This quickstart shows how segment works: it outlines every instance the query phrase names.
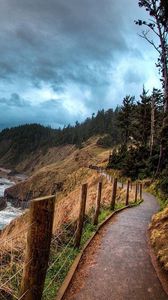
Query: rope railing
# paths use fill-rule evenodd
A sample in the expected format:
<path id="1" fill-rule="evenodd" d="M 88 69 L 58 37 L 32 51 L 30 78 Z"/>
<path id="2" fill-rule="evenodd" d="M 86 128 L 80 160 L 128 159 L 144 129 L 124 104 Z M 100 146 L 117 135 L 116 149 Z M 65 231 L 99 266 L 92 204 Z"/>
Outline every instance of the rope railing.
<path id="1" fill-rule="evenodd" d="M 49 265 L 47 272 L 47 273 L 54 268 L 55 265 L 59 262 L 61 258 L 65 256 L 67 258 L 65 258 L 63 263 L 60 267 L 59 270 L 55 271 L 57 272 L 53 274 L 52 277 L 47 285 L 44 289 L 43 294 L 43 298 L 44 296 L 46 300 L 47 295 L 46 293 L 51 285 L 59 275 L 62 270 L 65 266 L 69 260 L 70 256 L 71 256 L 73 251 L 74 251 L 74 243 L 76 232 L 76 230 L 73 235 L 69 240 L 67 244 L 61 249 L 63 250 L 58 252 L 60 252 L 59 254 L 54 261 L 50 264 Z M 70 250 L 67 252 L 69 252 L 67 256 L 66 254 L 67 250 Z"/>
<path id="2" fill-rule="evenodd" d="M 29 228 L 30 230 L 30 227 L 34 224 L 32 223 L 28 225 L 24 228 L 24 229 L 20 231 L 16 234 L 11 236 L 12 237 L 6 238 L 7 239 L 3 240 L 3 235 L 0 241 L 0 244 L 3 244 L 10 241 L 15 239 L 20 238 L 21 233 L 22 234 L 25 234 L 25 230 L 26 232 Z"/>
<path id="3" fill-rule="evenodd" d="M 72 225 L 72 223 L 73 225 L 75 221 L 73 220 L 64 227 L 62 226 L 64 225 L 62 225 L 58 234 L 53 236 L 52 241 L 51 239 L 51 244 L 52 244 L 64 233 L 62 232 L 66 232 L 68 228 L 69 229 Z"/>
<path id="4" fill-rule="evenodd" d="M 63 255 L 66 251 L 67 249 L 70 245 L 71 244 L 72 246 L 72 243 L 74 240 L 76 234 L 76 230 L 72 237 L 63 249 L 62 251 L 52 264 L 50 264 L 47 271 L 49 271 L 54 266 L 57 261 L 59 261 L 59 260 Z"/>
<path id="5" fill-rule="evenodd" d="M 8 283 L 20 273 L 23 271 L 23 267 L 21 267 L 14 275 L 9 278 L 6 282 L 1 285 L 0 286 L 0 290 L 5 287 Z M 30 260 L 27 264 L 26 262 L 26 266 L 28 266 L 28 264 L 32 261 Z"/>
<path id="6" fill-rule="evenodd" d="M 0 244 L 0 270 L 1 268 L 0 275 L 0 299 L 8 299 L 3 294 L 4 290 L 7 293 L 11 294 L 13 298 L 18 299 L 19 299 L 19 293 L 21 281 L 24 265 L 24 251 L 26 244 L 27 233 L 31 228 L 33 224 L 33 223 L 30 224 L 26 226 L 25 225 L 24 230 L 21 230 L 16 233 L 8 238 L 1 237 Z M 27 266 L 31 263 L 31 259 L 26 263 L 26 267 Z"/>

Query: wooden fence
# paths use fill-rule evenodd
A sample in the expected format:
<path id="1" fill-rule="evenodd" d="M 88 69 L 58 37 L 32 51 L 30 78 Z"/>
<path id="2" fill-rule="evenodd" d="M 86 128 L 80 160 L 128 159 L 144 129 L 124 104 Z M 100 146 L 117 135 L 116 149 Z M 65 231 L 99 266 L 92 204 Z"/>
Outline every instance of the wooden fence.
<path id="1" fill-rule="evenodd" d="M 44 287 L 46 274 L 49 262 L 50 248 L 52 237 L 52 230 L 54 214 L 55 201 L 56 195 L 36 199 L 31 201 L 29 215 L 31 216 L 29 221 L 31 225 L 27 235 L 27 241 L 26 252 L 23 271 L 20 292 L 20 296 L 16 299 L 33 300 L 41 300 L 43 296 Z M 136 183 L 134 187 L 130 181 L 125 184 L 118 182 L 117 178 L 112 178 L 110 175 L 104 174 L 111 185 L 111 196 L 110 207 L 111 211 L 115 210 L 116 205 L 117 187 L 123 188 L 126 192 L 125 199 L 125 206 L 129 205 L 130 190 L 134 188 L 135 192 L 135 203 L 138 199 L 142 199 L 142 184 Z M 75 248 L 79 248 L 81 243 L 82 234 L 84 226 L 85 214 L 88 191 L 88 186 L 87 183 L 82 185 L 81 189 L 80 202 L 79 216 L 78 216 L 76 229 L 73 236 L 75 238 L 70 240 L 73 244 Z M 94 213 L 92 223 L 96 226 L 98 223 L 101 207 L 102 193 L 103 184 L 102 179 L 98 182 Z M 57 260 L 53 262 L 57 264 Z M 52 282 L 47 286 L 51 286 Z M 0 291 L 2 291 L 1 286 L 0 287 Z"/>

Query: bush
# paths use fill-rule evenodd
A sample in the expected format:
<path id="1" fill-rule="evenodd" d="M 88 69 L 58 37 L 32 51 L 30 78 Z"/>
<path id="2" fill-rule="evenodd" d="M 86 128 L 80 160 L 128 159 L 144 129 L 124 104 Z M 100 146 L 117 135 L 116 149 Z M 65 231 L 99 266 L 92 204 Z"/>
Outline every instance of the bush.
<path id="1" fill-rule="evenodd" d="M 108 148 L 114 145 L 112 144 L 114 143 L 112 137 L 110 135 L 106 135 L 102 138 L 99 138 L 97 142 L 97 145 L 100 146 L 105 147 L 103 148 Z"/>
<path id="2" fill-rule="evenodd" d="M 153 177 L 154 173 L 155 173 L 158 161 L 158 149 L 153 150 L 153 155 L 150 157 L 149 147 L 139 146 L 140 147 L 132 146 L 126 147 L 126 145 L 123 145 L 118 148 L 118 150 L 114 150 L 112 155 L 110 157 L 109 162 L 107 168 L 122 170 L 122 176 L 126 176 L 132 178 L 130 179 L 134 180 L 138 178 L 143 179 L 150 177 Z"/>

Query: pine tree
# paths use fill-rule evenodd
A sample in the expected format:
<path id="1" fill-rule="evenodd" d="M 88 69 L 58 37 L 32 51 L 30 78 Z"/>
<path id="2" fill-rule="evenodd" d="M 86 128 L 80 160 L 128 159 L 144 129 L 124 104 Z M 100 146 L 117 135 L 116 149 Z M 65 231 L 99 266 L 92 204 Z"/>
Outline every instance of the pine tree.
<path id="1" fill-rule="evenodd" d="M 123 140 L 123 144 L 127 145 L 131 137 L 132 131 L 132 115 L 134 107 L 134 103 L 135 97 L 130 96 L 126 96 L 123 100 L 123 105 L 122 105 L 118 116 L 118 120 L 121 131 L 121 135 Z"/>
<path id="2" fill-rule="evenodd" d="M 153 46 L 158 53 L 159 56 L 157 66 L 158 67 L 162 77 L 161 80 L 163 85 L 164 93 L 164 111 L 162 123 L 160 147 L 160 152 L 158 164 L 155 176 L 161 171 L 166 154 L 166 150 L 167 144 L 165 138 L 165 133 L 167 136 L 168 126 L 168 45 L 167 41 L 168 35 L 167 7 L 166 1 L 160 0 L 139 0 L 139 6 L 144 8 L 149 13 L 150 19 L 147 21 L 138 20 L 135 24 L 146 27 L 147 29 L 142 31 L 142 33 L 140 36 Z M 156 35 L 159 40 L 158 46 L 149 35 L 150 31 Z"/>
<path id="3" fill-rule="evenodd" d="M 141 95 L 140 96 L 140 101 L 137 101 L 137 104 L 135 108 L 134 119 L 134 137 L 138 144 L 139 142 L 140 144 L 140 145 L 146 148 L 149 142 L 150 132 L 151 116 L 151 112 L 150 97 L 148 96 L 148 92 L 146 91 L 144 87 Z"/>

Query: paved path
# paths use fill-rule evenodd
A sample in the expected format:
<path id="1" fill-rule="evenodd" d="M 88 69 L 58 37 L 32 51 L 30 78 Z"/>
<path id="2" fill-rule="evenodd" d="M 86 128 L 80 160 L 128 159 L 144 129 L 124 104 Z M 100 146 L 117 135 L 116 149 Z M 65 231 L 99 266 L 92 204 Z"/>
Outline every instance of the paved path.
<path id="1" fill-rule="evenodd" d="M 148 300 L 166 300 L 168 297 L 163 290 L 152 265 L 150 259 L 148 252 L 147 238 L 146 234 L 151 217 L 158 209 L 158 205 L 155 198 L 149 194 L 143 193 L 144 201 L 140 206 L 126 210 L 115 216 L 105 227 L 98 236 L 97 241 L 94 241 L 87 251 L 63 300 Z"/>

